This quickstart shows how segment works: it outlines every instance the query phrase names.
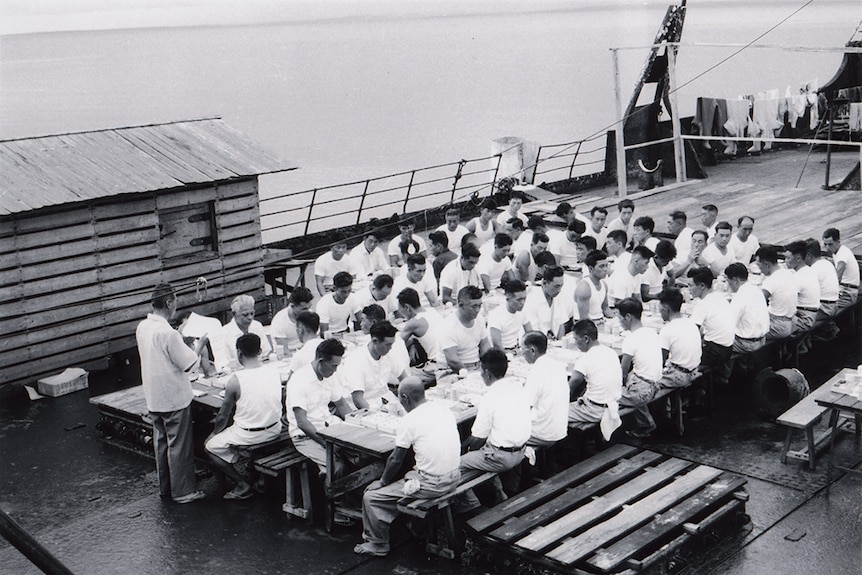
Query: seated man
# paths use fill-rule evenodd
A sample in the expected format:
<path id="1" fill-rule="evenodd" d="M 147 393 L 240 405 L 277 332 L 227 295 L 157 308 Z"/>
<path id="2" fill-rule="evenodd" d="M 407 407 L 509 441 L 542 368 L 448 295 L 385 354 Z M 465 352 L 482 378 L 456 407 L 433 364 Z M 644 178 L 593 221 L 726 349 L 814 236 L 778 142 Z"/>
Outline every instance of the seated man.
<path id="1" fill-rule="evenodd" d="M 398 268 L 402 266 L 409 255 L 417 253 L 427 257 L 427 247 L 425 241 L 419 236 L 413 234 L 415 227 L 413 220 L 405 216 L 399 223 L 399 230 L 400 234 L 390 241 L 388 246 L 387 253 L 392 268 Z"/>
<path id="2" fill-rule="evenodd" d="M 708 264 L 711 270 L 716 277 L 720 276 L 728 266 L 737 260 L 736 256 L 733 250 L 729 245 L 732 232 L 732 225 L 724 220 L 715 224 L 715 232 L 714 241 L 707 246 L 703 251 L 701 255 Z"/>
<path id="3" fill-rule="evenodd" d="M 379 247 L 379 239 L 378 232 L 373 230 L 367 233 L 362 243 L 353 248 L 350 252 L 349 256 L 352 266 L 352 273 L 355 273 L 357 278 L 370 278 L 379 273 L 386 273 L 391 267 L 387 257 Z"/>
<path id="4" fill-rule="evenodd" d="M 606 281 L 608 266 L 606 252 L 594 250 L 587 254 L 585 262 L 588 273 L 578 284 L 574 295 L 577 308 L 577 318 L 582 319 L 589 319 L 596 323 L 602 323 L 605 317 L 609 318 L 615 316 L 608 306 L 608 290 Z"/>
<path id="5" fill-rule="evenodd" d="M 443 232 L 436 231 L 429 234 L 430 247 L 433 258 L 431 265 L 435 280 L 439 289 L 439 281 L 443 270 L 447 265 L 459 257 L 450 248 L 448 241 L 448 236 Z"/>
<path id="6" fill-rule="evenodd" d="M 460 469 L 462 473 L 468 470 L 503 472 L 510 470 L 519 465 L 524 455 L 524 448 L 531 435 L 531 421 L 530 402 L 521 379 L 506 377 L 508 360 L 503 350 L 491 349 L 481 354 L 481 376 L 488 389 L 478 407 L 476 418 L 471 429 L 471 433 L 462 446 L 467 450 L 460 458 Z M 478 508 L 480 503 L 473 491 L 467 491 L 455 506 L 459 512 L 465 512 Z M 499 481 L 496 477 L 494 481 L 497 492 L 496 504 L 507 498 Z"/>
<path id="7" fill-rule="evenodd" d="M 223 326 L 211 343 L 213 350 L 215 367 L 219 372 L 228 369 L 238 369 L 239 365 L 236 353 L 236 340 L 242 335 L 248 333 L 254 333 L 261 339 L 261 357 L 267 357 L 272 350 L 262 324 L 254 319 L 255 315 L 255 302 L 251 296 L 243 294 L 235 297 L 231 304 L 231 310 L 233 314 L 232 320 Z"/>
<path id="8" fill-rule="evenodd" d="M 700 215 L 701 223 L 709 238 L 715 238 L 716 235 L 718 210 L 717 206 L 711 204 L 707 204 L 702 207 Z M 715 276 L 720 275 L 714 273 Z"/>
<path id="9" fill-rule="evenodd" d="M 667 222 L 668 232 L 674 236 L 673 244 L 676 249 L 677 256 L 682 262 L 688 258 L 691 247 L 691 241 L 693 229 L 687 226 L 687 216 L 685 212 L 680 210 L 674 210 L 669 215 Z"/>
<path id="10" fill-rule="evenodd" d="M 634 220 L 631 236 L 632 247 L 644 246 L 653 252 L 660 240 L 652 235 L 655 228 L 655 221 L 649 216 L 642 216 Z"/>
<path id="11" fill-rule="evenodd" d="M 286 351 L 294 352 L 301 347 L 297 331 L 296 320 L 298 315 L 304 311 L 309 310 L 313 297 L 311 290 L 303 286 L 297 286 L 291 293 L 288 299 L 288 306 L 280 311 L 273 317 L 270 327 L 270 331 L 276 345 L 280 345 Z"/>
<path id="12" fill-rule="evenodd" d="M 519 218 L 525 226 L 527 223 L 527 217 L 520 213 L 519 212 L 523 204 L 524 196 L 520 191 L 513 191 L 512 190 L 507 208 L 497 216 L 497 220 L 498 224 L 504 224 L 513 218 Z"/>
<path id="13" fill-rule="evenodd" d="M 236 447 L 256 445 L 276 438 L 281 433 L 281 379 L 277 367 L 262 365 L 260 359 L 260 338 L 255 334 L 245 334 L 236 339 L 237 355 L 242 369 L 231 375 L 226 384 L 224 400 L 214 422 L 214 430 L 205 443 L 205 448 L 216 471 L 232 479 L 236 487 L 224 495 L 225 500 L 242 500 L 250 498 L 254 492 L 251 485 L 237 472 L 233 465 L 239 458 Z M 233 424 L 228 425 L 233 412 Z"/>
<path id="14" fill-rule="evenodd" d="M 792 271 L 778 265 L 777 253 L 774 247 L 765 246 L 755 251 L 755 256 L 758 266 L 764 277 L 761 288 L 768 303 L 768 309 L 770 320 L 770 329 L 766 336 L 767 340 L 781 339 L 789 337 L 792 333 L 797 304 L 797 294 Z"/>
<path id="15" fill-rule="evenodd" d="M 836 313 L 840 288 L 836 268 L 830 261 L 823 258 L 820 244 L 815 238 L 808 238 L 806 242 L 806 250 L 805 261 L 817 275 L 820 291 L 820 303 L 817 318 L 818 323 L 829 321 Z"/>
<path id="16" fill-rule="evenodd" d="M 473 369 L 478 367 L 480 355 L 489 349 L 490 345 L 487 335 L 487 327 L 482 313 L 482 292 L 478 287 L 468 286 L 461 289 L 458 295 L 457 308 L 454 313 L 444 319 L 440 336 L 438 340 L 438 368 L 447 369 L 457 374 L 463 369 Z"/>
<path id="17" fill-rule="evenodd" d="M 564 338 L 566 325 L 571 319 L 574 312 L 574 301 L 572 297 L 565 297 L 561 295 L 564 285 L 564 270 L 558 266 L 553 266 L 545 270 L 540 289 L 533 288 L 527 295 L 523 310 L 523 320 L 528 326 L 528 331 L 536 330 L 547 334 L 550 338 L 558 340 Z"/>
<path id="18" fill-rule="evenodd" d="M 702 357 L 702 349 L 700 332 L 698 326 L 693 319 L 681 315 L 682 304 L 684 299 L 682 293 L 677 288 L 668 288 L 659 296 L 661 317 L 666 323 L 659 332 L 659 338 L 661 346 L 664 366 L 663 372 L 658 384 L 658 388 L 680 388 L 689 386 L 692 381 L 693 374 L 700 364 Z"/>
<path id="19" fill-rule="evenodd" d="M 751 216 L 741 216 L 738 220 L 737 233 L 731 238 L 729 246 L 733 251 L 737 261 L 747 266 L 753 259 L 758 248 L 760 247 L 758 238 L 753 234 L 754 220 Z"/>
<path id="20" fill-rule="evenodd" d="M 546 355 L 548 343 L 547 337 L 539 331 L 532 331 L 525 334 L 522 344 L 522 355 L 527 363 L 531 366 L 524 386 L 531 404 L 531 435 L 526 445 L 533 447 L 547 447 L 566 437 L 567 433 L 569 402 L 569 385 L 565 365 Z"/>
<path id="21" fill-rule="evenodd" d="M 619 215 L 608 223 L 607 227 L 608 231 L 619 230 L 624 231 L 627 235 L 631 235 L 632 229 L 632 218 L 635 207 L 631 199 L 622 199 L 617 205 Z"/>
<path id="22" fill-rule="evenodd" d="M 440 231 L 446 233 L 448 240 L 448 244 L 455 254 L 460 256 L 460 250 L 462 239 L 466 234 L 471 232 L 467 228 L 460 223 L 460 213 L 456 208 L 451 208 L 446 211 L 445 218 L 445 224 L 438 226 L 435 231 Z"/>
<path id="23" fill-rule="evenodd" d="M 627 266 L 616 265 L 613 273 L 608 279 L 608 303 L 612 308 L 621 300 L 632 297 L 641 298 L 641 277 L 645 273 L 654 254 L 651 250 L 643 246 L 636 246 L 632 253 Z"/>
<path id="24" fill-rule="evenodd" d="M 395 279 L 392 288 L 392 299 L 396 299 L 397 295 L 405 289 L 409 288 L 416 291 L 420 300 L 422 306 L 428 306 L 435 307 L 438 305 L 437 290 L 437 283 L 433 274 L 427 273 L 427 264 L 424 256 L 418 254 L 408 255 L 406 266 L 406 272 L 398 275 Z M 397 302 L 395 307 L 397 310 Z"/>
<path id="25" fill-rule="evenodd" d="M 317 313 L 309 311 L 304 311 L 297 316 L 296 327 L 300 348 L 290 357 L 290 373 L 294 372 L 311 363 L 314 359 L 317 347 L 323 340 L 319 335 L 320 320 Z"/>
<path id="26" fill-rule="evenodd" d="M 328 293 L 319 300 L 316 306 L 316 311 L 320 318 L 320 332 L 322 337 L 327 337 L 327 332 L 334 334 L 341 333 L 349 330 L 351 320 L 361 308 L 356 302 L 352 294 L 353 278 L 348 272 L 338 272 L 333 279 L 333 291 Z"/>
<path id="27" fill-rule="evenodd" d="M 514 279 L 507 283 L 504 291 L 506 300 L 505 305 L 499 306 L 488 314 L 488 322 L 491 344 L 495 348 L 507 351 L 513 351 L 517 349 L 521 336 L 525 330 L 526 321 L 523 316 L 522 312 L 526 298 L 526 287 L 520 280 Z"/>
<path id="28" fill-rule="evenodd" d="M 391 317 L 396 309 L 395 303 L 390 296 L 393 291 L 394 279 L 388 274 L 378 274 L 367 287 L 351 295 L 355 306 L 360 309 L 372 304 L 378 305 L 382 307 L 387 317 Z"/>
<path id="29" fill-rule="evenodd" d="M 320 343 L 315 350 L 315 357 L 312 363 L 293 373 L 287 385 L 286 398 L 286 411 L 290 435 L 295 449 L 316 463 L 322 473 L 326 473 L 326 455 L 325 442 L 317 432 L 335 417 L 329 410 L 329 403 L 334 403 L 337 415 L 343 419 L 351 410 L 342 393 L 341 385 L 334 376 L 344 354 L 344 347 L 339 340 L 329 339 Z"/>
<path id="30" fill-rule="evenodd" d="M 368 409 L 379 410 L 387 403 L 396 403 L 395 398 L 388 388 L 389 384 L 396 384 L 407 375 L 406 370 L 407 366 L 393 354 L 390 354 L 398 332 L 387 320 L 375 322 L 370 328 L 370 340 L 367 344 L 359 346 L 345 358 L 342 380 L 344 387 L 345 396 L 356 409 Z"/>
<path id="31" fill-rule="evenodd" d="M 662 240 L 657 243 L 654 256 L 648 264 L 646 272 L 641 276 L 641 301 L 645 303 L 657 299 L 659 295 L 665 287 L 672 284 L 675 278 L 672 275 L 669 265 L 671 261 L 675 258 L 677 253 L 674 244 L 667 240 Z"/>
<path id="32" fill-rule="evenodd" d="M 688 254 L 683 258 L 678 255 L 676 259 L 672 262 L 672 268 L 669 273 L 673 276 L 674 280 L 680 277 L 688 277 L 689 272 L 698 268 L 708 268 L 710 264 L 701 256 L 708 243 L 708 237 L 705 231 L 701 230 L 697 230 L 692 232 Z"/>
<path id="33" fill-rule="evenodd" d="M 841 243 L 840 232 L 837 228 L 829 228 L 823 232 L 823 245 L 832 256 L 839 282 L 840 290 L 837 309 L 842 309 L 856 304 L 860 285 L 860 272 L 859 265 L 851 250 Z"/>
<path id="34" fill-rule="evenodd" d="M 691 318 L 700 329 L 702 342 L 701 357 L 701 365 L 711 369 L 713 382 L 718 385 L 726 384 L 730 375 L 730 362 L 735 336 L 735 321 L 732 315 L 730 304 L 723 294 L 714 292 L 712 288 L 714 277 L 708 268 L 696 268 L 688 273 L 691 280 L 690 294 L 697 299 Z"/>
<path id="35" fill-rule="evenodd" d="M 442 334 L 443 318 L 435 309 L 422 306 L 417 292 L 411 288 L 405 288 L 397 296 L 400 315 L 406 320 L 400 329 L 400 335 L 409 351 L 410 366 L 423 367 L 430 362 L 435 369 L 439 352 L 439 341 Z M 432 378 L 423 374 L 421 378 L 425 381 Z M 413 375 L 418 375 L 414 371 Z"/>
<path id="36" fill-rule="evenodd" d="M 501 286 L 503 282 L 515 278 L 516 274 L 509 256 L 511 251 L 512 243 L 511 237 L 504 233 L 498 233 L 493 240 L 493 249 L 488 252 L 482 254 L 476 268 L 480 276 L 483 288 L 486 293 Z"/>
<path id="37" fill-rule="evenodd" d="M 320 297 L 332 290 L 333 283 L 333 279 L 336 273 L 342 272 L 353 273 L 353 264 L 351 259 L 347 254 L 347 244 L 345 235 L 341 232 L 335 232 L 335 238 L 329 252 L 324 253 L 315 260 L 314 266 L 315 284 Z"/>
<path id="38" fill-rule="evenodd" d="M 620 360 L 623 382 L 622 394 L 618 404 L 622 407 L 633 407 L 638 408 L 633 415 L 637 426 L 627 433 L 633 437 L 643 438 L 649 436 L 655 429 L 655 425 L 646 406 L 653 398 L 658 386 L 658 382 L 662 375 L 662 354 L 659 336 L 653 329 L 642 325 L 641 318 L 643 307 L 640 301 L 628 297 L 617 305 L 621 328 L 630 334 L 623 340 Z"/>
<path id="39" fill-rule="evenodd" d="M 607 232 L 605 225 L 608 213 L 606 209 L 599 206 L 594 206 L 590 212 L 590 222 L 583 234 L 585 236 L 593 237 L 596 241 L 596 249 L 600 249 L 606 244 Z"/>
<path id="40" fill-rule="evenodd" d="M 576 243 L 582 236 L 586 230 L 586 224 L 582 221 L 578 219 L 573 219 L 567 226 L 564 232 L 548 233 L 549 240 L 548 251 L 551 252 L 564 268 L 571 270 L 575 269 L 579 264 L 578 260 Z"/>
<path id="41" fill-rule="evenodd" d="M 617 229 L 608 232 L 605 248 L 608 255 L 608 277 L 617 269 L 621 267 L 626 268 L 630 262 L 631 253 L 626 251 L 626 246 L 628 242 L 628 236 L 624 231 Z"/>
<path id="42" fill-rule="evenodd" d="M 480 257 L 479 249 L 468 243 L 462 247 L 460 259 L 451 261 L 442 271 L 440 277 L 440 284 L 441 298 L 444 304 L 449 303 L 456 303 L 457 295 L 461 289 L 467 286 L 474 286 L 481 289 L 483 285 L 476 267 Z"/>
<path id="43" fill-rule="evenodd" d="M 795 241 L 785 246 L 785 263 L 788 269 L 794 270 L 793 277 L 797 292 L 797 305 L 793 335 L 810 330 L 814 325 L 820 305 L 820 285 L 816 272 L 806 263 L 805 258 L 807 247 L 804 241 Z"/>
<path id="44" fill-rule="evenodd" d="M 380 479 L 374 481 L 366 488 L 362 502 L 364 543 L 354 546 L 354 552 L 362 555 L 385 556 L 389 551 L 389 533 L 390 525 L 397 515 L 397 501 L 407 495 L 417 499 L 432 499 L 453 491 L 458 485 L 460 478 L 460 441 L 454 413 L 442 403 L 426 401 L 424 384 L 416 378 L 407 377 L 398 386 L 398 398 L 402 407 L 407 413 L 402 419 L 395 438 L 395 449 L 388 458 Z M 408 452 L 412 449 L 415 459 L 415 466 L 402 479 L 398 477 Z"/>
<path id="45" fill-rule="evenodd" d="M 469 232 L 475 234 L 482 244 L 493 239 L 499 227 L 496 221 L 496 217 L 497 203 L 491 198 L 486 198 L 480 206 L 480 215 L 470 220 L 465 226 Z"/>
<path id="46" fill-rule="evenodd" d="M 606 440 L 610 438 L 613 432 L 620 424 L 618 413 L 618 404 L 622 391 L 622 370 L 617 354 L 613 349 L 598 342 L 598 330 L 591 320 L 578 320 L 573 329 L 575 342 L 579 350 L 585 354 L 577 360 L 569 380 L 570 396 L 575 400 L 569 404 L 568 419 L 569 425 L 576 428 L 582 428 L 607 419 L 608 425 L 603 425 L 602 433 Z"/>
<path id="47" fill-rule="evenodd" d="M 540 270 L 538 265 L 535 261 L 535 257 L 540 253 L 546 251 L 548 247 L 549 239 L 546 234 L 540 232 L 533 235 L 529 249 L 523 251 L 515 256 L 514 267 L 518 274 L 518 276 L 525 284 L 535 281 Z"/>
<path id="48" fill-rule="evenodd" d="M 743 264 L 736 262 L 725 268 L 724 273 L 727 279 L 728 286 L 733 294 L 731 302 L 731 314 L 735 327 L 735 337 L 733 347 L 733 352 L 744 353 L 754 351 L 764 345 L 765 337 L 769 330 L 769 315 L 766 300 L 761 290 L 748 282 L 748 270 Z"/>

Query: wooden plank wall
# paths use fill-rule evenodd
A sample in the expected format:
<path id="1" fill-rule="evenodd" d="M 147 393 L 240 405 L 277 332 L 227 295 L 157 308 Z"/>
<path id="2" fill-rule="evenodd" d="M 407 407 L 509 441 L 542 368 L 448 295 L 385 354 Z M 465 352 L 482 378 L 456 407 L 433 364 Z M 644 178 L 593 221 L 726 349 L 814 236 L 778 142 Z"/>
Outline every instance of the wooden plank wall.
<path id="1" fill-rule="evenodd" d="M 65 210 L 0 220 L 0 335 L 0 386 L 28 384 L 71 366 L 93 366 L 103 362 L 110 354 L 135 347 L 134 332 L 137 324 L 150 310 L 150 292 L 155 285 L 164 281 L 183 288 L 179 305 L 205 315 L 224 315 L 233 296 L 246 292 L 264 305 L 263 254 L 261 239 L 257 179 L 253 178 L 201 188 L 122 196 Z M 159 248 L 158 210 L 214 201 L 218 252 L 162 260 Z M 207 279 L 207 291 L 198 302 L 193 284 L 199 276 Z"/>

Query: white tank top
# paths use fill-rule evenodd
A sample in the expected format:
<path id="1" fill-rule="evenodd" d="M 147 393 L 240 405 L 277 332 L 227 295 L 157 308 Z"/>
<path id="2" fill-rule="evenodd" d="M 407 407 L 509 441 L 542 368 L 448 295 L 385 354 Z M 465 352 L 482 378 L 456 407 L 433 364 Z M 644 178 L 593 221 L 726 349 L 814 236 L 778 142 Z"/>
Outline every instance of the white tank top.
<path id="1" fill-rule="evenodd" d="M 434 310 L 425 310 L 416 315 L 417 318 L 425 319 L 428 324 L 428 328 L 422 337 L 417 337 L 418 341 L 426 353 L 428 358 L 432 360 L 436 359 L 438 354 L 438 336 L 442 327 L 442 316 Z"/>
<path id="2" fill-rule="evenodd" d="M 240 396 L 237 402 L 234 418 L 234 424 L 245 429 L 265 428 L 281 420 L 281 379 L 278 369 L 273 366 L 262 366 L 257 368 L 235 372 L 240 388 Z"/>
<path id="3" fill-rule="evenodd" d="M 483 229 L 482 226 L 480 216 L 472 219 L 475 225 L 475 234 L 479 241 L 480 245 L 490 240 L 494 240 L 495 234 L 493 220 L 487 223 L 487 229 Z"/>
<path id="4" fill-rule="evenodd" d="M 586 282 L 590 288 L 590 295 L 588 313 L 589 317 L 586 319 L 595 320 L 599 320 L 603 318 L 602 304 L 607 294 L 607 286 L 604 279 L 600 280 L 600 288 L 597 290 L 594 284 L 588 277 L 582 280 L 582 282 Z"/>

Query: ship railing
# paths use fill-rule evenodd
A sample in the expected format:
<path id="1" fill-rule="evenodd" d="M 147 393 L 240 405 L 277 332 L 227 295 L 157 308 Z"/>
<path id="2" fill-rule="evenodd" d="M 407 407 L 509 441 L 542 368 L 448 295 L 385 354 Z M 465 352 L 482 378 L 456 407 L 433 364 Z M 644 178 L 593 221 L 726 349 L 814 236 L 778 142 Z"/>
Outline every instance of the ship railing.
<path id="1" fill-rule="evenodd" d="M 607 147 L 605 134 L 599 134 L 589 138 L 566 143 L 545 145 L 539 147 L 535 164 L 534 182 L 569 180 L 573 178 L 604 172 L 607 168 Z"/>

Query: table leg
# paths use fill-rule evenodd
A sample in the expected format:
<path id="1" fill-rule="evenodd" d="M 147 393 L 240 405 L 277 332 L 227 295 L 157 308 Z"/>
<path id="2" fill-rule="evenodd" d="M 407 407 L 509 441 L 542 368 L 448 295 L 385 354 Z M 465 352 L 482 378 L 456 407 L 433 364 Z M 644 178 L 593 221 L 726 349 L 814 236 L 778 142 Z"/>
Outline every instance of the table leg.
<path id="1" fill-rule="evenodd" d="M 827 466 L 827 490 L 831 482 L 831 475 L 833 464 L 833 454 L 835 438 L 837 430 L 837 425 L 839 417 L 839 409 L 832 407 L 830 415 L 830 430 L 831 428 L 829 450 Z"/>
<path id="2" fill-rule="evenodd" d="M 334 452 L 335 448 L 334 444 L 330 441 L 326 441 L 326 464 L 327 468 L 325 480 L 325 516 L 326 520 L 325 525 L 327 532 L 332 532 L 334 522 L 335 502 L 331 495 L 335 458 Z"/>

